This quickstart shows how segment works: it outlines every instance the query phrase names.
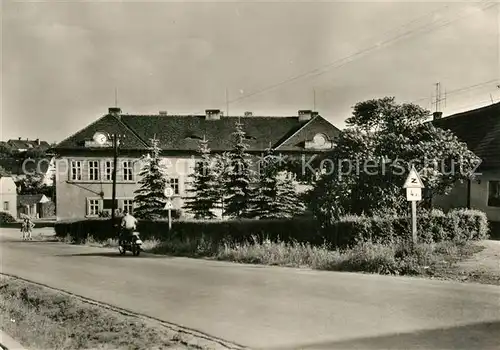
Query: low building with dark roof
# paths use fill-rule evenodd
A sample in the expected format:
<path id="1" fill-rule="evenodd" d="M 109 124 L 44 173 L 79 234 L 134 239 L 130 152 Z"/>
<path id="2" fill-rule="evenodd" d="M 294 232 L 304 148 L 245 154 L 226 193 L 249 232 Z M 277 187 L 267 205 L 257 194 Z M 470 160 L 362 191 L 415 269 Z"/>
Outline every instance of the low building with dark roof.
<path id="1" fill-rule="evenodd" d="M 220 153 L 231 150 L 233 141 L 232 136 L 236 122 L 241 122 L 247 138 L 248 152 L 256 157 L 262 155 L 269 146 L 286 157 L 299 157 L 305 154 L 310 156 L 330 150 L 341 131 L 316 112 L 309 110 L 300 110 L 296 116 L 256 116 L 246 112 L 244 116 L 226 116 L 218 109 L 206 110 L 205 115 L 168 115 L 165 111 L 155 115 L 135 115 L 123 114 L 120 108 L 110 108 L 107 114 L 59 143 L 53 149 L 57 155 L 56 202 L 58 219 L 62 219 L 97 215 L 102 211 L 110 211 L 112 204 L 112 145 L 108 135 L 117 134 L 122 135 L 119 149 L 120 155 L 117 170 L 117 207 L 122 210 L 133 210 L 134 191 L 138 188 L 139 158 L 150 150 L 152 138 L 158 139 L 166 162 L 170 164 L 168 168 L 168 175 L 175 192 L 173 203 L 175 209 L 181 209 L 189 182 L 188 178 L 194 167 L 200 140 L 206 138 L 213 153 Z"/>
<path id="2" fill-rule="evenodd" d="M 449 195 L 434 198 L 433 202 L 435 206 L 445 209 L 464 207 L 483 210 L 491 221 L 500 222 L 500 102 L 488 106 L 452 115 L 441 119 L 441 113 L 435 113 L 433 123 L 437 127 L 452 131 L 459 139 L 467 144 L 469 149 L 477 155 L 482 161 L 477 170 L 478 176 L 474 179 L 462 184 L 458 184 Z"/>

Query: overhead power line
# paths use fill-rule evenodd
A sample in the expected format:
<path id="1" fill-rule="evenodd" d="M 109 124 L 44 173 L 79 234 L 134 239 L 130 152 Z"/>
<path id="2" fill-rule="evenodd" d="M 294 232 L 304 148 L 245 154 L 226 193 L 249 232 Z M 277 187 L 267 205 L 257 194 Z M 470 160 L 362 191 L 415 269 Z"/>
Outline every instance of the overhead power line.
<path id="1" fill-rule="evenodd" d="M 494 83 L 500 81 L 500 78 L 496 78 L 498 79 L 493 79 L 479 83 L 462 87 L 454 90 L 447 91 L 447 96 L 471 90 Z M 411 101 L 411 103 L 415 103 L 421 101 L 432 99 L 432 97 L 423 97 L 418 99 Z"/>
<path id="2" fill-rule="evenodd" d="M 414 35 L 413 37 L 434 31 L 447 26 L 457 21 L 470 16 L 475 13 L 465 13 L 465 15 L 442 22 L 428 24 L 416 29 L 412 29 L 407 31 L 392 38 L 384 40 L 367 48 L 361 50 L 341 59 L 325 65 L 300 74 L 296 75 L 253 92 L 228 101 L 227 103 L 234 103 L 275 89 L 281 86 L 291 83 L 300 79 L 315 77 L 321 75 L 326 74 L 329 70 L 342 67 L 347 64 L 352 62 L 360 56 L 380 49 L 404 38 L 409 38 L 415 33 L 421 31 L 418 35 Z M 485 5 L 477 9 L 480 10 L 486 10 L 499 4 L 495 1 L 480 1 Z M 416 19 L 401 27 L 404 27 L 419 20 Z M 432 15 L 439 12 L 437 9 L 426 16 Z M 449 5 L 442 7 L 444 8 Z"/>

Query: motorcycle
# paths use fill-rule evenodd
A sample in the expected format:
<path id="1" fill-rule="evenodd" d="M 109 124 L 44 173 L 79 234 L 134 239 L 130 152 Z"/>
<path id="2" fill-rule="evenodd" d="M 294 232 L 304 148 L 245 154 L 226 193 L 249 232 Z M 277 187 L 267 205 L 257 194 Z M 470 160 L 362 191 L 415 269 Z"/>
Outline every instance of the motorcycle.
<path id="1" fill-rule="evenodd" d="M 142 246 L 143 243 L 139 236 L 139 232 L 134 232 L 132 233 L 132 237 L 130 240 L 126 241 L 120 241 L 119 247 L 119 251 L 120 255 L 124 255 L 127 251 L 131 251 L 134 256 L 138 256 L 143 249 Z"/>

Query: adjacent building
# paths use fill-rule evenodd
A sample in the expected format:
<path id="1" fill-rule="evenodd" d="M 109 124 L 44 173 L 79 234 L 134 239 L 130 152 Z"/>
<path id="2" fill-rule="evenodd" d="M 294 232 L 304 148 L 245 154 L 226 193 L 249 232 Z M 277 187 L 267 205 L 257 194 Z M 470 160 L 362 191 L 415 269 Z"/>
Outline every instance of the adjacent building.
<path id="1" fill-rule="evenodd" d="M 197 156 L 199 141 L 204 138 L 208 139 L 212 152 L 217 153 L 228 151 L 232 148 L 232 134 L 238 121 L 242 123 L 249 146 L 248 152 L 256 157 L 262 155 L 267 148 L 272 147 L 284 157 L 294 157 L 309 156 L 331 150 L 341 131 L 316 112 L 309 110 L 300 110 L 296 116 L 281 117 L 273 116 L 255 116 L 249 112 L 242 116 L 224 116 L 220 110 L 214 109 L 206 110 L 205 115 L 170 115 L 164 111 L 154 115 L 135 115 L 123 114 L 120 108 L 109 108 L 108 113 L 86 127 L 67 138 L 55 146 L 56 157 L 56 206 L 58 219 L 89 217 L 97 216 L 102 212 L 110 212 L 112 207 L 112 186 L 113 152 L 110 135 L 120 135 L 119 158 L 117 167 L 116 206 L 119 210 L 133 210 L 134 191 L 139 188 L 140 157 L 148 152 L 153 138 L 158 139 L 168 170 L 168 177 L 174 192 L 173 208 L 181 210 Z"/>
<path id="2" fill-rule="evenodd" d="M 441 196 L 433 199 L 433 204 L 446 210 L 458 207 L 464 207 L 478 209 L 485 212 L 491 221 L 500 222 L 500 102 L 491 105 L 442 118 L 440 113 L 435 113 L 433 123 L 440 128 L 450 130 L 461 140 L 467 144 L 469 149 L 481 158 L 482 162 L 476 172 L 480 174 L 473 180 L 461 184 L 457 184 L 451 193 L 446 196 Z"/>
<path id="3" fill-rule="evenodd" d="M 17 218 L 17 187 L 12 177 L 0 177 L 0 196 L 2 204 L 1 203 L 2 207 L 1 211 L 9 213 L 15 218 Z"/>

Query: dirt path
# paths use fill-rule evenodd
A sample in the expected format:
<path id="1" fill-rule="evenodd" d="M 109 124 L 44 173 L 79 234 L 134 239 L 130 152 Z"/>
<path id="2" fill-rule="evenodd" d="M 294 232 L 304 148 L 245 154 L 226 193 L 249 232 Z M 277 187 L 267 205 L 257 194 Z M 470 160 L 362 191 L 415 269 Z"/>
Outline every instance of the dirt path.
<path id="1" fill-rule="evenodd" d="M 482 251 L 475 254 L 470 258 L 462 262 L 458 263 L 458 267 L 466 278 L 479 282 L 495 284 L 500 285 L 500 241 L 487 240 L 485 241 L 478 242 L 478 245 L 484 247 Z"/>

